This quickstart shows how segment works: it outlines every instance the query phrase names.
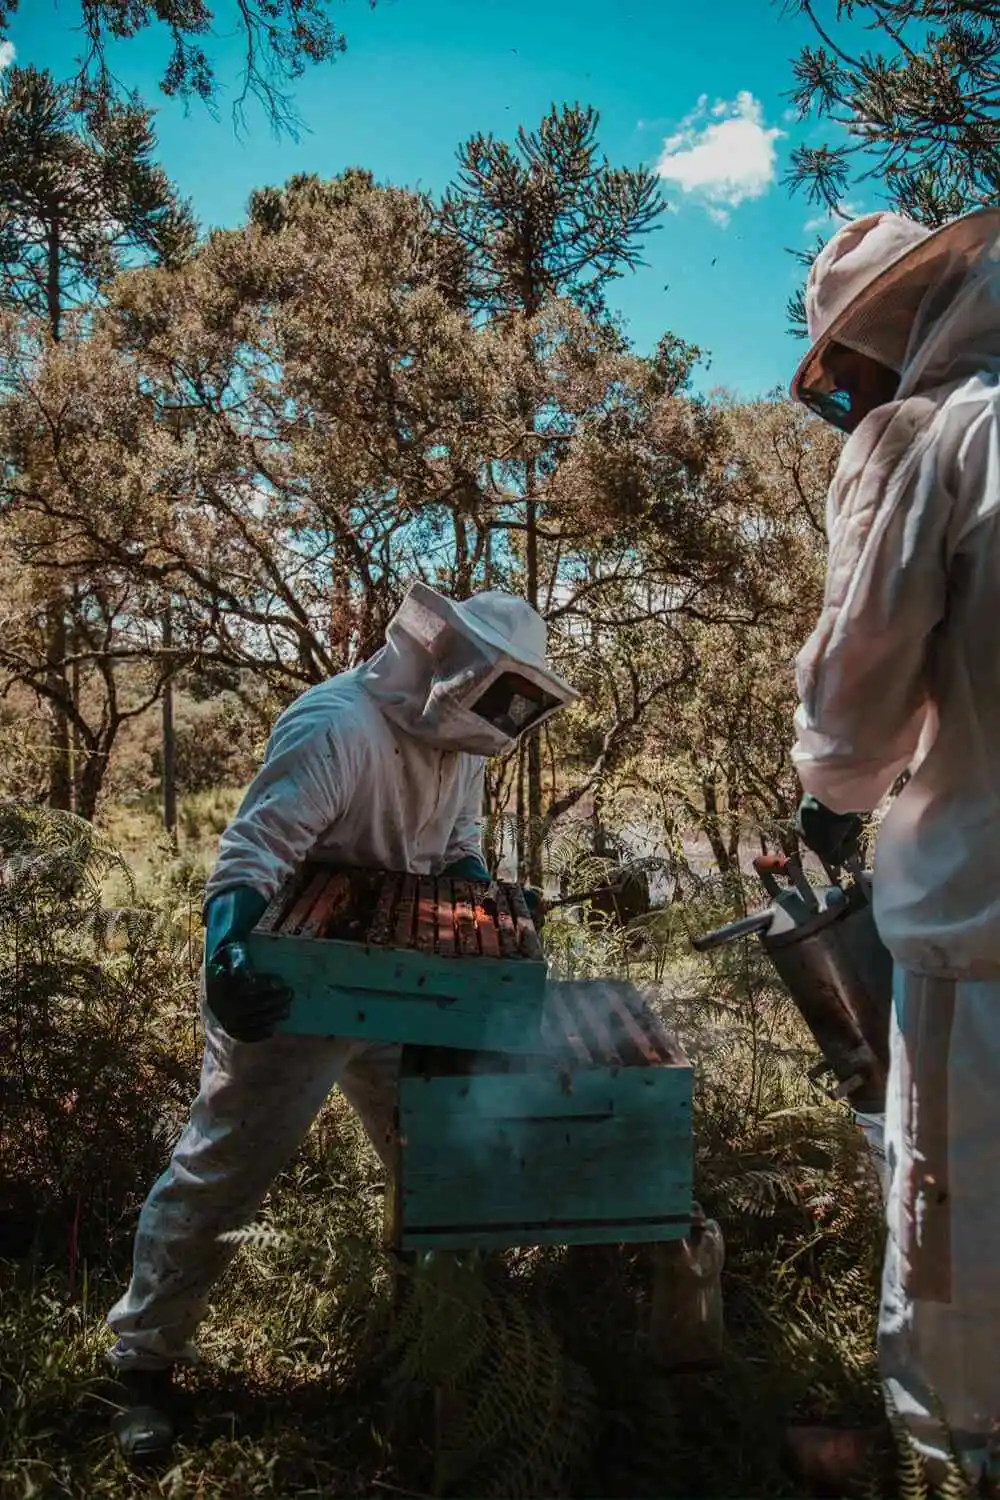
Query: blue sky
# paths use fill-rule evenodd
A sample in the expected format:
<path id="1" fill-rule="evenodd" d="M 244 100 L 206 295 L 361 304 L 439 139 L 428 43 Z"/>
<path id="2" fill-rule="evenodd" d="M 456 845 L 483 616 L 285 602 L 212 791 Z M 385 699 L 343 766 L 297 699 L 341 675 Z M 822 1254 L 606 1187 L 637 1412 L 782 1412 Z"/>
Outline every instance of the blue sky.
<path id="1" fill-rule="evenodd" d="M 697 377 L 701 389 L 723 384 L 746 398 L 787 383 L 803 348 L 787 331 L 785 304 L 801 273 L 786 248 L 812 245 L 817 212 L 781 184 L 791 150 L 807 128 L 787 118 L 792 56 L 812 35 L 806 23 L 785 16 L 772 0 L 719 0 L 701 6 L 686 0 L 621 0 L 616 8 L 591 0 L 380 0 L 374 9 L 352 0 L 334 11 L 348 38 L 348 52 L 332 65 L 311 69 L 296 88 L 296 104 L 307 128 L 297 141 L 274 137 L 261 113 L 251 108 L 242 140 L 234 134 L 230 106 L 239 77 L 240 53 L 229 0 L 217 0 L 219 39 L 212 52 L 228 91 L 215 122 L 201 105 L 184 106 L 164 99 L 156 86 L 167 48 L 150 34 L 118 47 L 113 58 L 119 76 L 156 107 L 162 160 L 206 228 L 237 223 L 252 189 L 304 170 L 331 176 L 351 165 L 368 167 L 379 180 L 440 191 L 453 176 L 456 146 L 476 130 L 511 137 L 519 123 L 534 125 L 554 101 L 593 104 L 601 113 L 600 145 L 614 165 L 658 164 L 671 210 L 646 244 L 648 267 L 618 283 L 611 295 L 639 352 L 649 352 L 666 329 L 709 350 L 712 366 Z M 14 16 L 9 34 L 19 60 L 68 74 L 79 49 L 75 7 L 33 0 Z"/>

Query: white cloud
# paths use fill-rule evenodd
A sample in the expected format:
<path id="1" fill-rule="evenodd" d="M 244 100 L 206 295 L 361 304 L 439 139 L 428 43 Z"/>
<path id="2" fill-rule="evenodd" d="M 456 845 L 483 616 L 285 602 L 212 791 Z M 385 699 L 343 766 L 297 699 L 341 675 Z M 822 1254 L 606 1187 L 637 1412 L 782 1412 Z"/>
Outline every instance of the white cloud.
<path id="1" fill-rule="evenodd" d="M 657 168 L 659 176 L 702 202 L 710 216 L 721 225 L 728 222 L 729 212 L 746 201 L 763 197 L 776 180 L 777 158 L 775 142 L 785 134 L 780 128 L 764 126 L 762 105 L 745 89 L 732 101 L 718 101 L 710 106 L 707 94 L 700 97 L 695 110 L 682 121 L 677 131 L 665 140 Z"/>
<path id="2" fill-rule="evenodd" d="M 4 70 L 14 62 L 16 56 L 16 52 L 13 43 L 6 41 L 0 41 L 0 71 Z"/>

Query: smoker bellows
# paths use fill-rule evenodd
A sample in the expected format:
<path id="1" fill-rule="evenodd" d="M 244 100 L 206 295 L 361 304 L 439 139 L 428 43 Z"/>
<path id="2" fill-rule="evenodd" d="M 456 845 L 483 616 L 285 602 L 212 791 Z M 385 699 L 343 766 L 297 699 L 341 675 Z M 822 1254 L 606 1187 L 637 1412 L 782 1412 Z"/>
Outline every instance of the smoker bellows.
<path id="1" fill-rule="evenodd" d="M 500 1051 L 537 1052 L 547 972 L 540 943 L 519 887 L 337 867 L 313 861 L 271 903 L 247 942 L 251 958 L 260 971 L 276 974 L 291 986 L 295 999 L 281 1030 L 298 1034 L 354 1036 L 377 1041 Z"/>

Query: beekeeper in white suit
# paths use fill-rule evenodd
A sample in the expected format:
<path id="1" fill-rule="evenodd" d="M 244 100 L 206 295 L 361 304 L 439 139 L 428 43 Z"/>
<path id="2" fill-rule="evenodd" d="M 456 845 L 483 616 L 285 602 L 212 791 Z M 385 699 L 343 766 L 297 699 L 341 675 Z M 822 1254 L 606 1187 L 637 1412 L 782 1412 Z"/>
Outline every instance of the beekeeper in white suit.
<path id="1" fill-rule="evenodd" d="M 125 1391 L 115 1429 L 121 1449 L 132 1459 L 164 1457 L 173 1441 L 170 1370 L 195 1356 L 191 1344 L 213 1286 L 234 1253 L 218 1236 L 251 1220 L 275 1177 L 292 1157 L 334 1085 L 339 1083 L 384 1161 L 395 1100 L 398 1050 L 361 1041 L 273 1034 L 289 1007 L 290 995 L 274 979 L 251 972 L 243 941 L 287 877 L 318 849 L 350 865 L 488 880 L 481 840 L 484 757 L 499 754 L 577 695 L 546 666 L 546 624 L 520 599 L 491 591 L 457 604 L 419 583 L 413 587 L 387 629 L 386 644 L 368 663 L 307 690 L 277 720 L 263 764 L 226 831 L 206 889 L 205 1046 L 199 1093 L 169 1165 L 150 1193 L 139 1218 L 130 1285 L 107 1319 L 118 1338 L 109 1355 Z"/>
<path id="2" fill-rule="evenodd" d="M 940 1472 L 948 1447 L 939 1412 L 971 1473 L 989 1466 L 988 1440 L 1000 1410 L 1000 881 L 1000 210 L 971 214 L 932 232 L 901 216 L 875 213 L 846 226 L 825 247 L 810 271 L 806 302 L 812 346 L 793 380 L 792 395 L 849 433 L 828 500 L 829 559 L 823 615 L 799 658 L 796 762 L 806 794 L 801 827 L 817 853 L 844 837 L 844 815 L 874 811 L 906 771 L 911 775 L 881 823 L 874 868 L 875 921 L 896 965 L 890 1076 L 885 1127 L 889 1171 L 888 1232 L 879 1333 L 880 1366 L 886 1389 L 932 1469 Z"/>

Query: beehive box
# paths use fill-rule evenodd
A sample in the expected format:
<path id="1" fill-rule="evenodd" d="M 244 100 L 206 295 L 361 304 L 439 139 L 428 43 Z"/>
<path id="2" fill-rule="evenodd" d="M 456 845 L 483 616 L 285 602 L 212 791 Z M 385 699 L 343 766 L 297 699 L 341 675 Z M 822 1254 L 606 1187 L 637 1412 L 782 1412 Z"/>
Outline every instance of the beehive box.
<path id="1" fill-rule="evenodd" d="M 269 906 L 248 939 L 249 954 L 257 970 L 280 976 L 295 992 L 290 1014 L 279 1030 L 295 1034 L 360 1037 L 374 1041 L 524 1052 L 538 1051 L 547 970 L 539 941 L 519 887 L 342 868 L 316 861 L 307 864 Z"/>
<path id="2" fill-rule="evenodd" d="M 535 1057 L 486 1055 L 417 1048 L 403 1049 L 393 1174 L 386 1205 L 386 1241 L 398 1251 L 663 1241 L 682 1238 L 691 1228 L 693 1184 L 692 1071 L 679 1045 L 644 1007 L 639 993 L 628 983 L 549 983 L 543 1026 L 543 1050 Z"/>

